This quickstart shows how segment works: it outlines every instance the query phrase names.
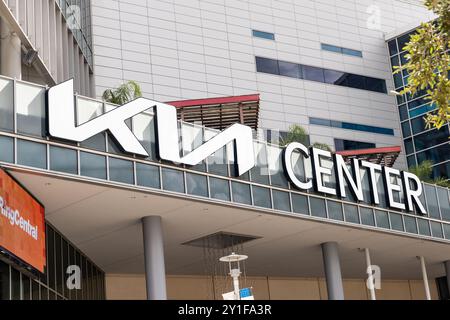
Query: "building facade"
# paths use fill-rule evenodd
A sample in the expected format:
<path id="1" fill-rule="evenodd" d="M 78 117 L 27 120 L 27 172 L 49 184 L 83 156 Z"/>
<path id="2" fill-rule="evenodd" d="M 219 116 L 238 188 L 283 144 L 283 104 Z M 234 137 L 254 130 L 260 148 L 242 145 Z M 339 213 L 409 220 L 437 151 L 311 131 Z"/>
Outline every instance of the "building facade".
<path id="1" fill-rule="evenodd" d="M 426 92 L 419 92 L 415 96 L 407 95 L 398 95 L 397 102 L 401 123 L 402 133 L 404 141 L 405 152 L 407 156 L 407 163 L 410 168 L 427 160 L 433 162 L 433 178 L 443 177 L 448 179 L 450 175 L 450 144 L 448 140 L 449 133 L 449 124 L 444 125 L 441 130 L 426 127 L 426 123 L 424 117 L 431 112 L 435 111 L 436 107 L 429 102 L 426 98 Z M 395 36 L 391 34 L 387 36 L 389 51 L 391 58 L 391 64 L 394 70 L 406 63 L 406 53 L 403 49 L 405 45 L 409 40 L 414 31 L 410 29 L 396 34 Z M 394 82 L 395 90 L 400 92 L 407 83 L 408 75 L 406 69 L 400 73 L 394 74 Z"/>
<path id="2" fill-rule="evenodd" d="M 218 259 L 234 252 L 247 255 L 241 280 L 242 288 L 252 288 L 255 299 L 447 299 L 450 274 L 450 191 L 418 180 L 402 170 L 407 168 L 395 96 L 388 93 L 395 88 L 384 34 L 406 24 L 430 19 L 429 13 L 411 1 L 215 1 L 98 0 L 94 1 L 41 1 L 44 15 L 49 5 L 57 20 L 34 17 L 38 24 L 53 20 L 63 36 L 51 32 L 50 41 L 36 41 L 33 47 L 39 53 L 32 70 L 35 78 L 25 77 L 23 62 L 11 71 L 21 70 L 22 77 L 0 70 L 0 166 L 45 207 L 45 271 L 35 271 L 30 262 L 4 247 L 1 236 L 0 289 L 2 299 L 223 299 L 222 294 L 233 290 L 227 267 Z M 98 99 L 104 90 L 115 87 L 128 80 L 140 82 L 144 98 L 119 106 Z M 32 26 L 26 33 L 21 20 L 24 1 L 2 1 L 2 18 L 9 15 L 10 41 L 32 39 Z M 280 145 L 277 134 L 283 137 L 293 123 L 306 127 L 310 140 L 301 144 Z M 72 267 L 80 268 L 80 287 L 69 287 Z M 315 142 L 327 143 L 336 153 L 307 146 Z M 372 269 L 375 273 L 375 289 L 365 283 Z M 47 77 L 37 71 L 40 66 L 48 70 Z M 4 217 L 0 214 L 0 226 L 7 227 Z M 10 51 L 0 58 L 16 57 Z M 40 46 L 53 43 L 48 50 Z"/>

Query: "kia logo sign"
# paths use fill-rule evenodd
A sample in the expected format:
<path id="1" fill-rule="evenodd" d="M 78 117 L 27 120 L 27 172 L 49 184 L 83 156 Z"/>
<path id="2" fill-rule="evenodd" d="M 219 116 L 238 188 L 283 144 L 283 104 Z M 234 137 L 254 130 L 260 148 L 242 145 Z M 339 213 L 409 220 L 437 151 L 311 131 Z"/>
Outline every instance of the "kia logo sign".
<path id="1" fill-rule="evenodd" d="M 160 159 L 191 166 L 196 165 L 218 150 L 230 143 L 234 144 L 235 167 L 237 176 L 241 176 L 255 166 L 255 157 L 253 147 L 252 131 L 250 127 L 239 124 L 234 124 L 215 136 L 184 156 L 180 156 L 177 115 L 175 107 L 167 104 L 143 98 L 139 98 L 122 106 L 116 108 L 78 126 L 76 125 L 73 92 L 73 79 L 48 89 L 48 134 L 53 137 L 77 142 L 81 142 L 99 133 L 106 131 L 110 132 L 125 152 L 146 157 L 148 153 L 124 121 L 148 109 L 154 109 L 156 116 L 157 151 Z M 300 190 L 304 191 L 313 188 L 316 192 L 334 195 L 342 198 L 346 198 L 345 182 L 355 198 L 360 201 L 369 200 L 364 198 L 362 183 L 361 170 L 367 170 L 370 184 L 371 203 L 377 206 L 380 202 L 376 179 L 377 172 L 382 176 L 386 198 L 389 207 L 402 210 L 414 211 L 414 206 L 422 215 L 427 213 L 421 201 L 422 185 L 418 177 L 410 173 L 352 158 L 350 171 L 342 156 L 315 148 L 308 148 L 300 143 L 294 142 L 285 147 L 283 164 L 286 174 L 293 185 Z M 293 152 L 297 152 L 305 159 L 311 158 L 313 176 L 312 180 L 302 181 L 295 175 L 291 160 Z M 324 180 L 325 176 L 336 177 L 337 188 L 325 187 Z M 323 159 L 333 160 L 333 168 L 328 168 L 321 165 Z M 403 187 L 404 203 L 396 201 L 394 195 L 400 193 Z M 402 185 L 396 184 L 392 182 L 396 177 L 402 181 Z"/>

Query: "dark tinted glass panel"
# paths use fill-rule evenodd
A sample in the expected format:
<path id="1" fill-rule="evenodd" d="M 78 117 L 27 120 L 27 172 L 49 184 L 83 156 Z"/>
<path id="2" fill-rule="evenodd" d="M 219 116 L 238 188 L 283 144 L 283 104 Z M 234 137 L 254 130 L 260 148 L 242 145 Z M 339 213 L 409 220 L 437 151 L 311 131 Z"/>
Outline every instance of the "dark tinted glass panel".
<path id="1" fill-rule="evenodd" d="M 411 118 L 423 115 L 427 113 L 436 109 L 436 106 L 433 104 L 427 104 L 409 111 L 409 115 Z"/>
<path id="2" fill-rule="evenodd" d="M 435 148 L 429 149 L 423 152 L 418 153 L 417 156 L 419 162 L 422 162 L 426 160 L 430 160 L 434 163 L 439 163 L 447 160 L 450 159 L 450 143 L 445 143 L 445 144 Z"/>
<path id="3" fill-rule="evenodd" d="M 373 210 L 368 208 L 360 207 L 361 223 L 365 225 L 374 226 L 375 226 L 375 221 L 374 214 Z"/>
<path id="4" fill-rule="evenodd" d="M 270 189 L 256 186 L 252 186 L 253 196 L 253 201 L 255 206 L 263 207 L 267 208 L 271 208 L 271 204 Z"/>
<path id="5" fill-rule="evenodd" d="M 327 216 L 326 208 L 325 204 L 325 200 L 318 198 L 314 198 L 312 197 L 310 198 L 311 214 L 314 216 L 326 218 Z"/>
<path id="6" fill-rule="evenodd" d="M 270 74 L 279 74 L 278 64 L 277 60 L 269 59 L 260 57 L 256 57 L 256 64 L 257 72 L 269 73 Z"/>
<path id="7" fill-rule="evenodd" d="M 19 300 L 21 299 L 20 278 L 20 272 L 15 269 L 16 268 L 11 268 L 11 300 Z"/>
<path id="8" fill-rule="evenodd" d="M 189 194 L 206 197 L 208 196 L 207 183 L 207 177 L 205 176 L 190 173 L 186 173 L 187 193 Z"/>
<path id="9" fill-rule="evenodd" d="M 162 168 L 162 179 L 163 189 L 166 190 L 175 192 L 184 193 L 185 187 L 184 189 L 184 185 L 183 172 L 181 171 L 165 168 Z"/>
<path id="10" fill-rule="evenodd" d="M 407 161 L 408 165 L 409 168 L 413 167 L 417 165 L 416 159 L 414 155 L 407 157 Z"/>
<path id="11" fill-rule="evenodd" d="M 68 173 L 73 174 L 78 174 L 77 161 L 77 152 L 74 150 L 58 147 L 50 146 L 50 169 L 56 171 Z"/>
<path id="12" fill-rule="evenodd" d="M 0 136 L 0 151 L 1 149 L 0 156 L 0 161 L 12 163 L 14 162 L 14 142 L 13 138 L 2 136 Z"/>
<path id="13" fill-rule="evenodd" d="M 411 136 L 411 132 L 410 125 L 409 121 L 406 121 L 401 124 L 403 136 L 405 138 Z"/>
<path id="14" fill-rule="evenodd" d="M 347 86 L 347 80 L 346 73 L 338 71 L 325 69 L 324 72 L 324 74 L 325 82 L 328 83 L 336 85 Z"/>
<path id="15" fill-rule="evenodd" d="M 309 215 L 308 199 L 307 196 L 292 193 L 292 199 L 293 211 L 297 213 L 305 214 Z"/>
<path id="16" fill-rule="evenodd" d="M 366 85 L 365 84 L 365 77 L 358 75 L 352 74 L 348 74 L 347 79 L 347 85 L 350 87 L 360 89 L 364 89 Z"/>
<path id="17" fill-rule="evenodd" d="M 405 146 L 405 150 L 407 154 L 411 154 L 414 153 L 414 146 L 412 140 L 412 138 L 411 138 L 404 140 Z"/>
<path id="18" fill-rule="evenodd" d="M 382 93 L 387 93 L 386 83 L 385 80 L 368 77 L 366 77 L 365 80 L 365 85 L 367 90 Z"/>
<path id="19" fill-rule="evenodd" d="M 36 281 L 32 281 L 32 293 L 31 291 L 32 296 L 32 300 L 38 300 L 40 299 L 39 294 L 40 296 L 39 289 L 39 285 Z"/>
<path id="20" fill-rule="evenodd" d="M 379 211 L 377 209 L 375 212 L 377 228 L 378 227 L 389 229 L 390 228 L 389 221 L 388 213 L 383 211 Z"/>
<path id="21" fill-rule="evenodd" d="M 114 158 L 109 158 L 109 180 L 119 182 L 130 184 L 134 184 L 133 171 L 133 162 Z"/>
<path id="22" fill-rule="evenodd" d="M 417 219 L 419 230 L 419 234 L 427 236 L 430 236 L 431 234 L 429 224 L 427 220 L 419 219 Z"/>
<path id="23" fill-rule="evenodd" d="M 321 46 L 322 50 L 330 51 L 331 52 L 342 53 L 342 48 L 337 46 L 327 44 L 323 44 L 322 42 Z"/>
<path id="24" fill-rule="evenodd" d="M 417 234 L 418 232 L 416 223 L 416 219 L 412 217 L 406 216 L 404 216 L 405 230 L 405 231 L 409 233 L 413 233 Z"/>
<path id="25" fill-rule="evenodd" d="M 31 293 L 30 278 L 23 274 L 21 275 L 22 279 L 22 299 L 25 300 L 30 300 L 31 298 Z"/>
<path id="26" fill-rule="evenodd" d="M 446 224 L 443 224 L 444 234 L 446 239 L 450 239 L 450 225 Z"/>
<path id="27" fill-rule="evenodd" d="M 430 223 L 432 232 L 432 236 L 440 238 L 443 238 L 443 230 L 442 232 L 441 224 L 436 222 L 431 221 Z"/>
<path id="28" fill-rule="evenodd" d="M 433 167 L 433 172 L 432 177 L 435 178 L 439 178 L 437 177 L 443 178 L 441 177 L 449 179 L 450 177 L 450 163 L 448 160 L 446 163 L 438 165 Z"/>
<path id="29" fill-rule="evenodd" d="M 242 183 L 234 182 L 232 182 L 233 201 L 238 203 L 247 204 L 251 205 L 250 186 L 250 185 Z"/>
<path id="30" fill-rule="evenodd" d="M 80 175 L 84 176 L 102 179 L 106 179 L 106 160 L 104 156 L 84 152 L 80 152 Z"/>
<path id="31" fill-rule="evenodd" d="M 398 63 L 400 63 L 399 56 L 397 55 L 392 57 L 391 58 L 391 64 L 393 68 L 393 71 L 398 70 L 394 67 L 401 65 Z M 401 74 L 399 73 L 398 74 L 401 78 Z"/>
<path id="32" fill-rule="evenodd" d="M 418 117 L 411 120 L 411 125 L 413 134 L 417 134 L 421 132 L 426 130 L 426 125 L 425 121 L 422 117 Z"/>
<path id="33" fill-rule="evenodd" d="M 345 216 L 345 220 L 348 222 L 355 223 L 359 223 L 358 207 L 356 206 L 345 204 L 344 203 Z"/>
<path id="34" fill-rule="evenodd" d="M 367 149 L 374 148 L 377 146 L 373 143 L 364 142 L 347 140 L 337 139 L 335 139 L 335 143 L 336 151 L 353 150 Z"/>
<path id="35" fill-rule="evenodd" d="M 332 201 L 327 201 L 328 212 L 328 216 L 330 219 L 339 220 L 343 221 L 344 219 L 342 205 L 341 203 Z"/>
<path id="36" fill-rule="evenodd" d="M 56 231 L 55 236 L 55 286 L 56 290 L 58 293 L 62 293 L 63 289 L 63 280 L 62 251 L 61 252 L 62 241 L 61 237 Z"/>
<path id="37" fill-rule="evenodd" d="M 159 167 L 140 163 L 136 163 L 136 174 L 137 184 L 140 186 L 155 188 L 159 189 L 160 187 L 160 180 Z"/>
<path id="38" fill-rule="evenodd" d="M 274 205 L 274 209 L 279 210 L 286 211 L 290 211 L 290 204 L 289 193 L 276 190 L 272 190 L 272 193 Z"/>
<path id="39" fill-rule="evenodd" d="M 394 54 L 398 53 L 397 45 L 396 40 L 390 40 L 388 44 L 390 55 L 394 55 Z"/>
<path id="40" fill-rule="evenodd" d="M 298 64 L 291 63 L 289 62 L 279 61 L 279 71 L 280 75 L 285 76 L 296 78 L 301 78 L 300 67 Z"/>
<path id="41" fill-rule="evenodd" d="M 450 203 L 448 191 L 446 188 L 437 188 L 437 191 L 439 202 L 442 218 L 443 220 L 450 221 Z"/>
<path id="42" fill-rule="evenodd" d="M 211 177 L 209 178 L 210 186 L 210 194 L 211 198 L 218 199 L 226 201 L 230 201 L 230 193 L 228 181 L 226 180 Z"/>
<path id="43" fill-rule="evenodd" d="M 427 201 L 427 205 L 428 211 L 429 216 L 433 218 L 440 219 L 440 215 L 439 208 L 437 200 L 437 196 L 436 189 L 435 187 L 427 184 L 424 184 L 424 189 Z"/>
<path id="44" fill-rule="evenodd" d="M 18 159 L 17 160 L 19 164 L 43 169 L 47 169 L 47 162 L 46 145 L 29 141 L 21 140 L 17 140 L 17 155 Z"/>
<path id="45" fill-rule="evenodd" d="M 405 105 L 401 105 L 400 107 L 399 105 L 399 109 L 400 117 L 401 121 L 407 120 L 409 118 L 407 106 Z"/>
<path id="46" fill-rule="evenodd" d="M 9 265 L 5 263 L 2 261 L 0 261 L 0 300 L 9 300 L 10 296 L 10 284 L 9 277 L 10 279 L 9 272 Z"/>
<path id="47" fill-rule="evenodd" d="M 80 143 L 80 146 L 86 148 L 92 149 L 100 151 L 106 151 L 106 137 L 105 133 L 100 133 Z"/>
<path id="48" fill-rule="evenodd" d="M 303 65 L 303 75 L 304 79 L 308 80 L 321 82 L 325 82 L 323 69 L 321 68 L 316 67 L 308 66 Z"/>

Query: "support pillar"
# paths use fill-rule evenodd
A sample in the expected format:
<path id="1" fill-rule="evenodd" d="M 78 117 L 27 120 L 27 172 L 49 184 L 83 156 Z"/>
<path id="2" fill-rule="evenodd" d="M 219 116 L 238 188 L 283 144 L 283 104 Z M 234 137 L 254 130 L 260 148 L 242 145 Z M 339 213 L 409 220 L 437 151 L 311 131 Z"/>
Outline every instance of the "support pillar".
<path id="1" fill-rule="evenodd" d="M 369 288 L 371 300 L 376 300 L 375 286 L 373 282 L 373 273 L 370 255 L 370 252 L 368 248 L 366 248 L 364 249 L 366 262 L 368 277 L 368 281 L 370 282 Z"/>
<path id="2" fill-rule="evenodd" d="M 142 219 L 143 229 L 144 251 L 147 298 L 149 300 L 166 300 L 167 298 L 166 288 L 165 265 L 164 257 L 163 238 L 161 218 L 160 216 L 149 216 Z"/>
<path id="3" fill-rule="evenodd" d="M 20 79 L 22 78 L 22 56 L 21 41 L 17 34 L 12 31 L 8 23 L 4 19 L 0 19 L 0 68 L 1 74 L 11 78 Z"/>
<path id="4" fill-rule="evenodd" d="M 336 242 L 328 242 L 321 245 L 322 249 L 323 259 L 325 272 L 328 297 L 329 300 L 344 300 L 344 294 L 342 278 L 339 258 L 338 245 Z"/>
<path id="5" fill-rule="evenodd" d="M 430 288 L 429 287 L 428 278 L 426 269 L 425 258 L 422 256 L 419 257 L 423 279 L 425 292 L 426 298 L 427 300 L 431 300 Z"/>

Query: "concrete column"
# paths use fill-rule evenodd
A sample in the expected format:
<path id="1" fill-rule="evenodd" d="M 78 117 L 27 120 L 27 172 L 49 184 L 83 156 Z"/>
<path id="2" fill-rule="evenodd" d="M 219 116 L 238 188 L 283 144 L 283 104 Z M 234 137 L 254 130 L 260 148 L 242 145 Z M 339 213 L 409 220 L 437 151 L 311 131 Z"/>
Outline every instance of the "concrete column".
<path id="1" fill-rule="evenodd" d="M 9 25 L 4 19 L 0 19 L 0 34 L 1 38 L 0 49 L 0 64 L 1 74 L 12 78 L 21 79 L 22 77 L 22 58 L 21 41 L 17 34 L 12 31 Z"/>
<path id="2" fill-rule="evenodd" d="M 364 250 L 365 254 L 368 277 L 368 281 L 370 282 L 369 288 L 371 300 L 376 300 L 375 285 L 373 282 L 373 273 L 371 260 L 370 256 L 370 252 L 368 248 L 365 248 Z"/>
<path id="3" fill-rule="evenodd" d="M 446 272 L 447 284 L 449 290 L 450 292 L 450 260 L 449 260 L 445 262 L 444 263 L 444 264 Z"/>
<path id="4" fill-rule="evenodd" d="M 143 229 L 144 252 L 146 280 L 147 298 L 149 300 L 167 300 L 166 288 L 165 267 L 164 255 L 163 238 L 161 216 L 149 216 L 142 219 Z"/>
<path id="5" fill-rule="evenodd" d="M 326 280 L 328 296 L 328 300 L 344 300 L 344 294 L 342 278 L 339 258 L 338 245 L 336 242 L 329 242 L 321 244 L 322 250 L 323 258 Z"/>
<path id="6" fill-rule="evenodd" d="M 426 298 L 426 300 L 431 300 L 430 288 L 429 287 L 428 278 L 426 269 L 425 258 L 422 256 L 419 257 L 420 262 L 423 279 L 425 292 Z"/>

